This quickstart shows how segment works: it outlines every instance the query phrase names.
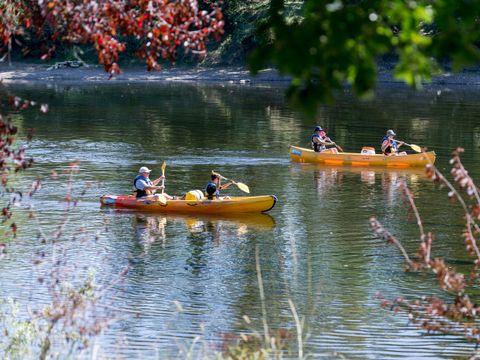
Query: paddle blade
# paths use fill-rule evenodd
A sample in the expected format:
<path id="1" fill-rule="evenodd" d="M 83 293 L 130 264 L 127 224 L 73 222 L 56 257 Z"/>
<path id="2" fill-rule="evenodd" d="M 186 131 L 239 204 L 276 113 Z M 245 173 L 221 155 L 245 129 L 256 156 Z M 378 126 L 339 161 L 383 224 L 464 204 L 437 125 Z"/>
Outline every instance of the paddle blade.
<path id="1" fill-rule="evenodd" d="M 423 151 L 422 150 L 420 146 L 413 144 L 410 145 L 410 146 L 414 151 L 419 153 Z"/>
<path id="2" fill-rule="evenodd" d="M 162 205 L 166 205 L 168 200 L 165 195 L 161 194 L 157 194 L 155 195 L 156 197 L 158 202 Z"/>
<path id="3" fill-rule="evenodd" d="M 250 193 L 249 187 L 245 184 L 240 182 L 240 183 L 235 182 L 235 185 L 242 191 L 246 193 Z"/>
<path id="4" fill-rule="evenodd" d="M 161 167 L 163 177 L 165 175 L 166 163 L 164 160 Z"/>

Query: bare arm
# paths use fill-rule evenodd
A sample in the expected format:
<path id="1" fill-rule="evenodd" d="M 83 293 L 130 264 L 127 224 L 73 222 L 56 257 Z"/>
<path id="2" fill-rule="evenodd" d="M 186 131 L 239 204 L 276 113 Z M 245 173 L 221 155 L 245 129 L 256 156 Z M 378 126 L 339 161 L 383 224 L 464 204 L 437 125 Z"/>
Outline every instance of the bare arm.
<path id="1" fill-rule="evenodd" d="M 219 190 L 222 190 L 227 188 L 234 183 L 231 181 L 227 182 L 226 184 L 219 186 Z"/>
<path id="2" fill-rule="evenodd" d="M 153 190 L 157 190 L 165 188 L 165 187 L 161 185 L 162 186 L 158 186 L 154 185 L 152 186 L 148 186 L 144 187 L 144 190 L 148 190 L 152 191 Z"/>
<path id="3" fill-rule="evenodd" d="M 164 176 L 160 176 L 160 177 L 156 179 L 153 181 L 152 180 L 153 185 L 156 185 L 162 180 L 166 178 Z"/>

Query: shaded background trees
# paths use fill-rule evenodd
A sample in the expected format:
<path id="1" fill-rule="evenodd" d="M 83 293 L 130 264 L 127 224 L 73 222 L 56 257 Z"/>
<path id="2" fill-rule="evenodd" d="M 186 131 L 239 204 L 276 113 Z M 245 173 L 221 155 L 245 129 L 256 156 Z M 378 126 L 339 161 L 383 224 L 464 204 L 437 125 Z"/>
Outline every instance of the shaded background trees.
<path id="1" fill-rule="evenodd" d="M 332 100 L 333 90 L 341 88 L 346 83 L 350 84 L 358 95 L 367 95 L 374 89 L 377 76 L 377 61 L 381 55 L 392 54 L 398 59 L 393 70 L 395 77 L 416 88 L 451 64 L 456 71 L 479 60 L 480 54 L 477 44 L 480 32 L 478 24 L 480 1 L 408 1 L 305 1 L 301 17 L 290 17 L 288 9 L 290 2 L 282 0 L 271 0 L 268 20 L 261 24 L 258 33 L 259 47 L 255 49 L 250 63 L 252 71 L 256 73 L 268 64 L 272 64 L 281 72 L 293 76 L 289 93 L 295 101 L 311 114 L 315 111 L 318 103 Z"/>

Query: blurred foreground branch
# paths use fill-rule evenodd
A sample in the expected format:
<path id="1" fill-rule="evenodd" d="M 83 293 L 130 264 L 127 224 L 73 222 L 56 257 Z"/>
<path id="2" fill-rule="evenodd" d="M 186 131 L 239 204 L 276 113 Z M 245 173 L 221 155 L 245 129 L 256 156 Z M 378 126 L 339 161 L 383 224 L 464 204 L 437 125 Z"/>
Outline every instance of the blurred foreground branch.
<path id="1" fill-rule="evenodd" d="M 467 253 L 473 260 L 469 276 L 457 271 L 442 259 L 432 256 L 433 251 L 434 237 L 431 232 L 425 233 L 423 223 L 417 208 L 412 193 L 404 182 L 402 189 L 416 218 L 420 233 L 419 245 L 415 260 L 411 259 L 399 240 L 393 235 L 374 217 L 370 218 L 370 225 L 375 235 L 398 247 L 405 258 L 407 270 L 412 271 L 429 271 L 436 276 L 440 288 L 445 290 L 452 296 L 447 301 L 434 296 L 425 296 L 420 299 L 410 300 L 400 297 L 394 300 L 388 300 L 379 295 L 382 301 L 382 306 L 387 307 L 395 311 L 406 311 L 411 321 L 429 332 L 434 332 L 459 335 L 470 341 L 480 344 L 480 329 L 479 322 L 480 306 L 470 298 L 469 294 L 480 282 L 480 276 L 478 272 L 480 261 L 480 253 L 478 245 L 480 237 L 480 202 L 479 189 L 462 164 L 460 156 L 464 151 L 461 147 L 453 152 L 450 162 L 452 166 L 451 173 L 453 180 L 449 181 L 434 165 L 428 165 L 426 170 L 428 178 L 442 188 L 447 188 L 449 201 L 459 203 L 464 213 L 464 227 L 462 235 Z"/>

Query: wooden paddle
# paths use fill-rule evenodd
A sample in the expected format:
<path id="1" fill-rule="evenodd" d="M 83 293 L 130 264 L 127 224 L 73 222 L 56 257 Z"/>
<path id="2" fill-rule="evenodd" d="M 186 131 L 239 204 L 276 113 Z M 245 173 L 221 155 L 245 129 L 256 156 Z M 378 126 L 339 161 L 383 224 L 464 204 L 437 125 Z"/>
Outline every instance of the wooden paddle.
<path id="1" fill-rule="evenodd" d="M 422 152 L 422 150 L 420 146 L 413 144 L 409 144 L 405 142 L 401 141 L 398 141 L 408 146 L 412 148 L 411 149 L 418 153 Z"/>
<path id="2" fill-rule="evenodd" d="M 336 148 L 339 148 L 337 149 L 341 152 L 344 152 L 343 148 L 334 142 L 332 143 L 334 144 Z"/>
<path id="3" fill-rule="evenodd" d="M 332 146 L 333 144 L 340 152 L 344 152 L 343 148 L 339 145 L 334 142 L 332 142 Z M 305 146 L 309 146 L 307 147 L 311 148 L 311 142 L 310 142 Z"/>
<path id="4" fill-rule="evenodd" d="M 157 194 L 156 196 L 161 204 L 164 205 L 167 203 L 167 199 L 164 193 L 165 175 L 166 163 L 164 160 L 161 167 L 162 173 L 162 187 L 161 194 Z"/>
<path id="5" fill-rule="evenodd" d="M 340 152 L 344 152 L 343 148 L 334 142 L 328 137 L 325 139 L 331 142 L 331 144 L 332 145 L 334 145 Z M 326 145 L 330 145 L 330 144 L 326 144 Z"/>
<path id="6" fill-rule="evenodd" d="M 241 182 L 237 182 L 233 180 L 227 178 L 218 173 L 212 171 L 212 173 L 218 176 L 222 179 L 228 181 L 230 181 L 235 185 L 242 191 L 246 193 L 250 193 L 249 186 Z"/>
<path id="7" fill-rule="evenodd" d="M 161 192 L 163 195 L 164 191 L 165 177 L 166 162 L 164 160 L 161 167 L 162 173 L 162 185 L 163 187 Z"/>

